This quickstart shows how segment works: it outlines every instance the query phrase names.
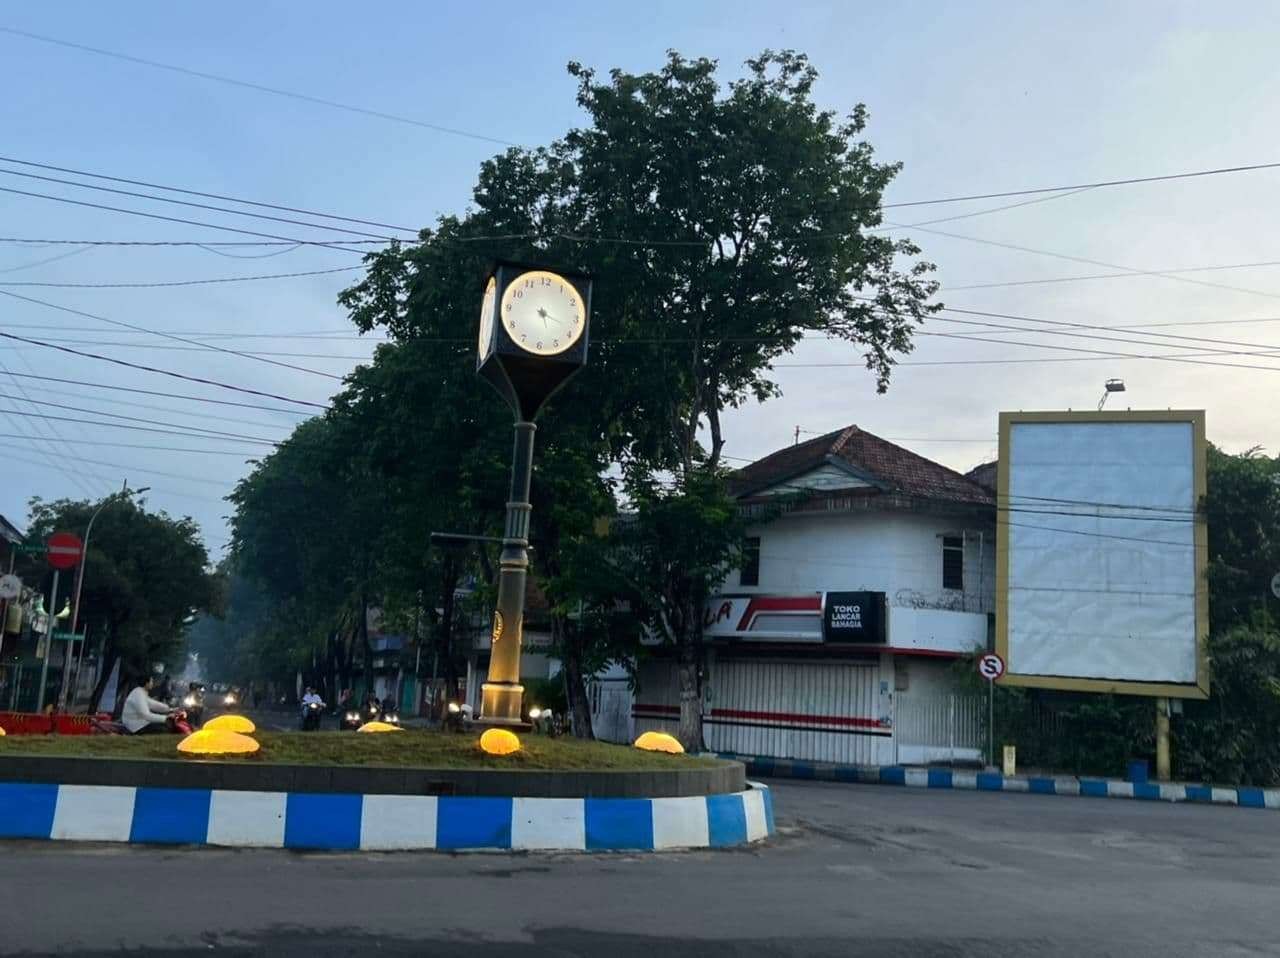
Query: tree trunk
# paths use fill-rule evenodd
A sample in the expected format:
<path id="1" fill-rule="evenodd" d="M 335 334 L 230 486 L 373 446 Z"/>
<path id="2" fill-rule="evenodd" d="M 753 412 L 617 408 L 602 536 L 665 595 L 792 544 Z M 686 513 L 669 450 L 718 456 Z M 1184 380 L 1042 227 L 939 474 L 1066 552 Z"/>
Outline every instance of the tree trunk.
<path id="1" fill-rule="evenodd" d="M 104 651 L 102 667 L 90 697 L 87 710 L 90 715 L 97 712 L 106 687 L 119 656 L 109 639 L 107 647 Z"/>
<path id="2" fill-rule="evenodd" d="M 557 616 L 552 628 L 558 628 L 561 634 L 559 643 L 562 655 L 562 674 L 574 736 L 581 739 L 594 739 L 594 733 L 590 705 L 582 666 L 582 638 L 580 630 L 570 630 L 560 621 L 561 617 Z"/>
<path id="3" fill-rule="evenodd" d="M 700 647 L 695 645 L 687 635 L 680 643 L 677 660 L 677 673 L 680 701 L 679 723 L 676 736 L 688 752 L 703 751 L 703 733 L 700 688 Z"/>

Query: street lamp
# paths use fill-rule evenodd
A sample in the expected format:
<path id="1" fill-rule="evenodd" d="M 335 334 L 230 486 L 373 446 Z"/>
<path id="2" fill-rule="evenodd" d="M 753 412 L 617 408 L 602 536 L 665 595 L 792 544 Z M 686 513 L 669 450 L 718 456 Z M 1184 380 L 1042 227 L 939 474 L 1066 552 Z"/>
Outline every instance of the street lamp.
<path id="1" fill-rule="evenodd" d="M 126 480 L 121 491 L 105 497 L 92 515 L 87 525 L 77 572 L 74 599 L 71 612 L 71 632 L 73 636 L 77 631 L 86 558 L 92 529 L 99 514 L 112 502 L 132 498 L 148 491 L 152 487 L 143 487 L 133 490 L 129 489 Z M 70 657 L 70 645 L 68 645 L 67 654 L 65 659 L 62 685 L 59 696 L 58 705 L 60 711 L 65 707 L 68 688 Z M 79 661 L 83 660 L 84 644 L 82 640 Z M 79 664 L 75 675 L 79 678 Z"/>
<path id="2" fill-rule="evenodd" d="M 1097 408 L 1100 412 L 1103 408 L 1109 395 L 1113 393 L 1121 393 L 1126 391 L 1126 387 L 1123 380 L 1113 378 L 1106 381 L 1104 385 L 1104 392 L 1098 404 Z"/>

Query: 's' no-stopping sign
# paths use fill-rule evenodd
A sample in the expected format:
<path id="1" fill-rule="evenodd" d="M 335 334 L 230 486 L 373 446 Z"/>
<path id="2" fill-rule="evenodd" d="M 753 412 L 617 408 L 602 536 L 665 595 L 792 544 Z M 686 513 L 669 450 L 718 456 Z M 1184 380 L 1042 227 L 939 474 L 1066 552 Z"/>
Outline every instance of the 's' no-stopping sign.
<path id="1" fill-rule="evenodd" d="M 1006 667 L 1005 663 L 1001 656 L 995 653 L 986 653 L 977 660 L 977 669 L 980 675 L 989 682 L 993 682 L 998 679 L 1005 673 Z"/>

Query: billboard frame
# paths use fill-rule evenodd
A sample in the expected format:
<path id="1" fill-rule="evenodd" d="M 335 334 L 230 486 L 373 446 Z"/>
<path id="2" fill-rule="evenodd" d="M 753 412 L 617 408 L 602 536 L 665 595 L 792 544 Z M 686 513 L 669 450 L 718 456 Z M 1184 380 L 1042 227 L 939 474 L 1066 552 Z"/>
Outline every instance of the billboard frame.
<path id="1" fill-rule="evenodd" d="M 1192 427 L 1192 460 L 1196 516 L 1193 528 L 1195 579 L 1196 682 L 1192 683 L 1157 682 L 1016 673 L 1011 669 L 999 680 L 1001 684 L 1033 688 L 1203 700 L 1210 696 L 1210 666 L 1208 650 L 1209 617 L 1207 572 L 1208 558 L 1207 522 L 1202 508 L 1207 486 L 1207 444 L 1204 410 L 1114 410 L 1110 411 L 1064 411 L 1000 412 L 999 417 L 999 438 L 997 494 L 995 651 L 1010 664 L 1008 627 L 1009 545 L 1008 495 L 1011 468 L 1010 443 L 1013 425 L 1025 423 L 1097 423 L 1188 422 Z"/>

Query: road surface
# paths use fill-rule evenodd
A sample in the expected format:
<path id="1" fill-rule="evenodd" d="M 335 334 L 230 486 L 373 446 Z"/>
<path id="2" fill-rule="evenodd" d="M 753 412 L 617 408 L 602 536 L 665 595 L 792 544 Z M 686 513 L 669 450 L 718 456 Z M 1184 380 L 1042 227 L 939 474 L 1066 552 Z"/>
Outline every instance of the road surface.
<path id="1" fill-rule="evenodd" d="M 21 843 L 0 844 L 0 954 L 160 955 L 446 955 L 455 958 L 598 956 L 652 958 L 803 955 L 934 956 L 1231 956 L 1280 955 L 1280 814 L 1258 810 L 1009 794 L 926 791 L 891 787 L 775 782 L 778 839 L 750 850 L 653 855 L 337 854 Z"/>

